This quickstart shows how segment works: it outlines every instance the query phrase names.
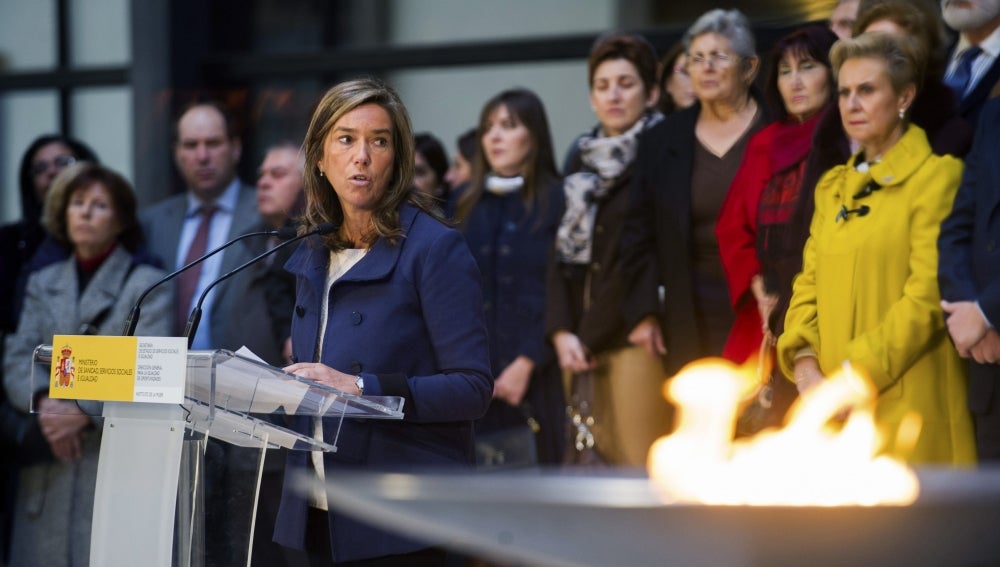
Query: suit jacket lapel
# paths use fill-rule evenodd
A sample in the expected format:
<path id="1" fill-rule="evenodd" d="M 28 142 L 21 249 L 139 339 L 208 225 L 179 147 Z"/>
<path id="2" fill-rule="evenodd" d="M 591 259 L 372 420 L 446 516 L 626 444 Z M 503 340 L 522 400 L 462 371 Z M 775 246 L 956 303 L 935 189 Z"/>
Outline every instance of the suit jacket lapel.
<path id="1" fill-rule="evenodd" d="M 1000 208 L 1000 160 L 995 158 L 1000 152 L 1000 132 L 995 128 L 988 128 L 984 126 L 976 132 L 988 137 L 988 141 L 982 140 L 985 150 L 980 152 L 978 157 L 980 161 L 977 171 L 978 177 L 973 181 L 977 184 L 985 184 L 991 188 L 990 195 L 990 202 L 986 204 L 991 212 L 990 218 L 995 219 Z M 986 110 L 988 111 L 982 114 L 983 119 L 995 121 L 1000 119 L 1000 112 Z M 992 103 L 994 109 L 1000 109 L 1000 102 Z"/>
<path id="2" fill-rule="evenodd" d="M 418 210 L 414 207 L 406 205 L 400 211 L 400 225 L 404 233 L 395 245 L 390 245 L 386 239 L 380 238 L 372 248 L 361 260 L 339 279 L 337 283 L 352 281 L 369 281 L 381 279 L 389 275 L 398 261 L 406 236 L 417 216 Z M 316 290 L 323 290 L 326 281 L 329 252 L 319 237 L 309 237 L 294 253 L 284 266 L 289 272 L 306 278 Z"/>
<path id="3" fill-rule="evenodd" d="M 162 218 L 150 219 L 153 227 L 150 241 L 145 244 L 151 252 L 162 260 L 164 267 L 171 271 L 176 268 L 177 253 L 186 210 L 186 195 L 178 195 L 165 203 L 162 211 L 158 211 Z"/>
<path id="4" fill-rule="evenodd" d="M 405 235 L 399 238 L 395 245 L 390 245 L 387 239 L 380 238 L 365 257 L 347 272 L 342 277 L 338 282 L 359 281 L 370 281 L 383 279 L 389 275 L 398 261 L 405 238 L 417 216 L 417 209 L 410 206 L 404 206 L 400 211 L 400 225 Z"/>
<path id="5" fill-rule="evenodd" d="M 239 195 L 232 216 L 229 233 L 226 240 L 228 241 L 241 235 L 254 231 L 256 224 L 260 221 L 256 208 L 256 200 L 255 193 L 252 189 L 241 185 Z M 219 274 L 220 276 L 242 264 L 253 257 L 250 253 L 250 249 L 246 247 L 235 246 L 224 252 Z M 253 238 L 263 240 L 262 236 Z M 226 285 L 224 281 L 219 287 Z"/>
<path id="6" fill-rule="evenodd" d="M 56 329 L 61 329 L 67 333 L 74 333 L 80 322 L 77 297 L 78 293 L 78 279 L 75 266 L 75 260 L 71 257 L 62 262 L 60 269 L 60 277 L 49 280 L 46 291 L 47 305 L 53 320 L 59 322 Z"/>
<path id="7" fill-rule="evenodd" d="M 961 116 L 966 117 L 973 106 L 980 105 L 989 97 L 991 93 L 1000 81 L 1000 58 L 997 58 L 973 89 L 960 103 L 959 112 Z M 976 123 L 970 123 L 970 125 L 975 129 Z"/>

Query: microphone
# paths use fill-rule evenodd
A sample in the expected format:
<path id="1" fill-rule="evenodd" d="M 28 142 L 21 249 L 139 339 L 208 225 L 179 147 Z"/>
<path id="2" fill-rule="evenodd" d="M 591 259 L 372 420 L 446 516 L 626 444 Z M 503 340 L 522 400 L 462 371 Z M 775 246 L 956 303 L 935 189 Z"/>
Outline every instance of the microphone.
<path id="1" fill-rule="evenodd" d="M 855 209 L 849 209 L 843 204 L 835 218 L 835 222 L 842 220 L 846 221 L 849 220 L 849 215 L 856 214 L 860 217 L 866 216 L 870 211 L 870 207 L 866 205 L 863 205 Z"/>
<path id="2" fill-rule="evenodd" d="M 188 345 L 190 349 L 202 315 L 202 305 L 207 295 L 212 288 L 262 259 L 295 242 L 314 235 L 325 235 L 335 231 L 337 227 L 332 222 L 320 223 L 314 230 L 298 235 L 294 235 L 295 228 L 289 228 L 292 232 L 292 237 L 272 248 L 262 253 L 211 282 L 201 294 L 188 320 L 183 334 L 188 340 Z"/>
<path id="3" fill-rule="evenodd" d="M 276 231 L 260 231 L 243 234 L 208 252 L 204 255 L 168 274 L 144 290 L 135 303 L 125 321 L 122 332 L 122 336 L 133 336 L 141 313 L 140 305 L 151 291 L 162 284 L 173 279 L 183 272 L 191 268 L 239 241 L 252 236 L 275 236 L 283 240 L 287 240 L 294 237 L 296 230 L 292 227 L 285 227 Z"/>

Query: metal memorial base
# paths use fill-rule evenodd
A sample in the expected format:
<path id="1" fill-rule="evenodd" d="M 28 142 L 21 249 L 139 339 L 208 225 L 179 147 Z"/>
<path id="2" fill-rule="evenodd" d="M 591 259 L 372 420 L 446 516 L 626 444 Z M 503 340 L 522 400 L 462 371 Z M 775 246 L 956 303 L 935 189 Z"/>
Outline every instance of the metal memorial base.
<path id="1" fill-rule="evenodd" d="M 382 527 L 482 557 L 537 566 L 649 566 L 910 565 L 1000 565 L 1000 469 L 965 471 L 926 469 L 918 471 L 922 494 L 912 506 L 785 507 L 713 506 L 664 503 L 642 471 L 614 472 L 598 476 L 556 472 L 444 474 L 327 473 L 327 489 L 330 506 Z M 780 470 L 775 472 L 775 482 L 781 482 Z"/>

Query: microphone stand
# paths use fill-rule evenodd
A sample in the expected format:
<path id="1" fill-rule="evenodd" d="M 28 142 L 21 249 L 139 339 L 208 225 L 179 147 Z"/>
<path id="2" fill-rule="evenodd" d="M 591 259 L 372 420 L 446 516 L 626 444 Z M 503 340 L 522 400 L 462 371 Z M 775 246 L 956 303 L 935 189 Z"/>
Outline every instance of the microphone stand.
<path id="1" fill-rule="evenodd" d="M 192 311 L 186 324 L 183 336 L 188 339 L 188 349 L 192 345 L 196 331 L 202 317 L 202 306 L 209 291 L 222 282 L 262 259 L 276 252 L 282 248 L 305 238 L 315 235 L 326 235 L 337 229 L 333 223 L 322 223 L 313 230 L 303 234 L 293 237 L 262 253 L 211 282 L 200 295 L 195 307 Z"/>
<path id="2" fill-rule="evenodd" d="M 173 279 L 181 273 L 199 264 L 215 254 L 224 250 L 233 244 L 239 241 L 252 236 L 281 236 L 281 231 L 260 231 L 243 234 L 208 252 L 204 255 L 168 274 L 144 290 L 135 303 L 124 323 L 121 336 L 133 336 L 141 313 L 140 305 L 151 291 L 162 284 Z"/>

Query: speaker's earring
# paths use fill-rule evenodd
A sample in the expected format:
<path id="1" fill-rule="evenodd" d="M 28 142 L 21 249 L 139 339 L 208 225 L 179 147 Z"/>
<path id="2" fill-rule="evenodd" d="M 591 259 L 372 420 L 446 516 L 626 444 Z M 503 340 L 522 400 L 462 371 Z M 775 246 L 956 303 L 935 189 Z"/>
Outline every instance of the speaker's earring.
<path id="1" fill-rule="evenodd" d="M 899 111 L 899 117 L 901 120 L 905 119 L 905 115 L 906 109 L 904 108 L 900 108 Z"/>
<path id="2" fill-rule="evenodd" d="M 321 170 L 319 170 L 319 175 L 320 177 L 324 177 L 324 172 Z"/>

